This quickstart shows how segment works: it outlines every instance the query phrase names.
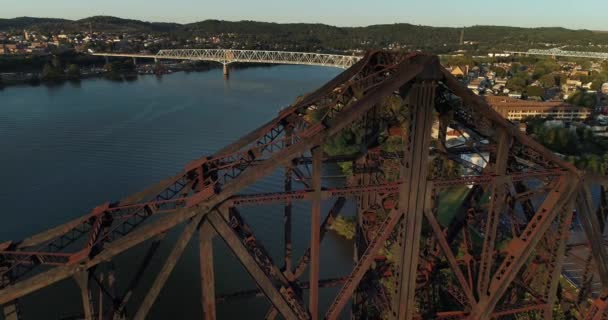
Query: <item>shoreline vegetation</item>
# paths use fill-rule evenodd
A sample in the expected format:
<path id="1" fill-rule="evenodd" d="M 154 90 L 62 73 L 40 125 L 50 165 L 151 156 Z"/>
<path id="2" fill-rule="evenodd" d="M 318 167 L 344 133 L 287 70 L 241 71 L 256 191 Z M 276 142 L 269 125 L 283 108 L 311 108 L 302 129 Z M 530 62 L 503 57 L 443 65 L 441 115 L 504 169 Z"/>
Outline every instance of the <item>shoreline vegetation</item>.
<path id="1" fill-rule="evenodd" d="M 114 81 L 136 81 L 139 75 L 154 75 L 159 76 L 175 72 L 202 72 L 222 68 L 222 64 L 211 62 L 197 61 L 169 62 L 143 63 L 135 65 L 131 58 L 114 58 L 107 63 L 104 58 L 78 54 L 69 53 L 60 55 L 36 56 L 8 56 L 0 57 L 0 90 L 13 86 L 19 86 L 28 85 L 32 86 L 47 85 L 56 85 L 68 82 L 78 82 L 85 79 L 96 78 L 103 78 Z M 229 66 L 233 69 L 243 69 L 257 67 L 269 67 L 274 65 L 268 64 L 251 63 L 245 64 L 234 63 Z"/>

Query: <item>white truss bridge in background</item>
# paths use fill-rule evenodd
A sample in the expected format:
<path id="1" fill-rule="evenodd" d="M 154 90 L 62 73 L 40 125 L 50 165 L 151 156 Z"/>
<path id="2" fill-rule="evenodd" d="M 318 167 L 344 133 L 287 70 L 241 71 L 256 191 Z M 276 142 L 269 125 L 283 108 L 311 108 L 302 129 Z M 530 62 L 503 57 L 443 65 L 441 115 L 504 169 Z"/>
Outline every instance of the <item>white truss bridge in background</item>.
<path id="1" fill-rule="evenodd" d="M 326 66 L 347 69 L 359 60 L 362 57 L 354 56 L 314 53 L 274 51 L 250 50 L 215 49 L 173 49 L 169 50 L 160 50 L 156 55 L 142 54 L 102 53 L 91 53 L 96 56 L 117 57 L 148 58 L 156 59 L 187 60 L 213 61 L 221 63 L 225 65 L 236 62 L 245 63 L 295 64 L 304 65 Z"/>
<path id="2" fill-rule="evenodd" d="M 571 51 L 567 51 L 556 48 L 552 49 L 545 50 L 541 49 L 530 49 L 524 52 L 512 51 L 507 51 L 505 52 L 514 55 L 537 55 L 554 56 L 571 57 L 582 58 L 603 59 L 608 60 L 608 52 L 593 52 Z"/>

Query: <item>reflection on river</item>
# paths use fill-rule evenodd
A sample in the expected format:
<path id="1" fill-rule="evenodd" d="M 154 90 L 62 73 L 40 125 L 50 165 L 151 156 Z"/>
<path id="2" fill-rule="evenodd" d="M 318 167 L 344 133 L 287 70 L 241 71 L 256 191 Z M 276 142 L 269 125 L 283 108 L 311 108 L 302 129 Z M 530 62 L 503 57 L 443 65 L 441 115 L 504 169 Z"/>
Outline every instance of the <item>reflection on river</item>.
<path id="1" fill-rule="evenodd" d="M 220 70 L 190 73 L 176 73 L 159 78 L 141 75 L 138 81 L 118 82 L 96 79 L 50 87 L 10 87 L 0 92 L 0 191 L 1 213 L 0 242 L 26 237 L 86 213 L 97 204 L 122 198 L 177 172 L 190 160 L 210 154 L 272 118 L 299 95 L 315 89 L 339 73 L 338 69 L 302 66 L 277 66 L 272 67 L 241 69 L 232 73 L 229 81 L 224 81 Z M 153 319 L 201 318 L 198 254 L 193 242 L 182 257 L 152 310 Z M 56 319 L 79 313 L 80 307 L 79 294 L 74 281 L 68 280 L 53 287 L 39 291 L 22 300 L 25 319 Z M 279 231 L 282 226 L 282 206 L 243 208 L 242 213 L 279 266 L 283 264 L 282 258 L 283 236 Z M 216 241 L 215 248 L 218 255 L 215 261 L 218 294 L 256 287 L 244 270 L 228 252 L 224 243 Z M 321 278 L 340 276 L 350 270 L 352 247 L 350 243 L 330 233 L 322 245 L 322 266 L 332 266 L 321 270 Z M 220 303 L 217 310 L 219 318 L 261 318 L 268 303 L 262 298 Z M 309 231 L 307 225 L 309 207 L 296 206 L 294 221 L 294 257 L 301 255 L 307 245 Z M 144 247 L 119 257 L 116 264 L 120 269 L 117 284 L 119 291 L 126 289 L 126 279 L 134 273 L 138 259 L 144 252 Z M 143 284 L 149 285 L 177 235 L 175 231 L 162 242 L 160 254 L 155 257 L 151 270 L 143 276 Z M 278 172 L 247 190 L 252 191 L 279 191 L 283 181 Z M 148 288 L 144 287 L 136 291 L 127 309 L 132 312 Z M 321 298 L 335 294 L 335 289 L 322 289 Z M 321 310 L 330 302 L 324 301 Z"/>

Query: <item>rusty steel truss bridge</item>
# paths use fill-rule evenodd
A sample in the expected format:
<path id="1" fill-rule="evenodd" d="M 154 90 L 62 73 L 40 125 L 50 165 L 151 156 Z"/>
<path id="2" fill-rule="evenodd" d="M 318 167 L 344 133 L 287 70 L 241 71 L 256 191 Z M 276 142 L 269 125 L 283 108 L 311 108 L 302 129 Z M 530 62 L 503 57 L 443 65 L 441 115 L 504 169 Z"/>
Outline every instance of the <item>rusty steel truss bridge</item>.
<path id="1" fill-rule="evenodd" d="M 82 319 L 145 319 L 189 242 L 196 240 L 200 256 L 200 274 L 187 275 L 200 282 L 200 303 L 205 319 L 216 319 L 216 303 L 238 296 L 263 296 L 271 303 L 265 318 L 306 319 L 541 319 L 608 319 L 608 259 L 605 239 L 607 206 L 606 177 L 586 175 L 548 150 L 507 121 L 442 68 L 436 56 L 373 51 L 313 93 L 307 95 L 252 132 L 215 153 L 189 163 L 174 176 L 119 201 L 101 204 L 82 217 L 25 239 L 0 243 L 0 300 L 6 319 L 18 319 L 27 312 L 19 307 L 21 298 L 62 281 L 76 282 Z M 351 271 L 336 279 L 320 279 L 320 244 L 347 202 L 356 203 L 355 254 Z M 213 258 L 219 247 L 211 245 L 214 238 L 222 239 L 259 288 L 222 297 L 216 296 Z M 273 232 L 284 234 L 282 261 L 273 260 L 258 236 L 260 232 L 248 224 L 241 207 L 280 205 L 285 228 Z M 305 227 L 292 220 L 292 204 L 304 201 L 311 206 L 309 248 L 298 258 L 292 252 L 292 229 Z M 113 263 L 120 254 L 144 249 L 141 259 L 129 258 L 130 265 L 139 267 L 132 280 L 116 289 L 120 265 Z M 173 230 L 181 232 L 165 258 L 159 272 L 153 274 L 148 267 L 166 233 Z M 247 187 L 276 172 L 285 178 L 283 187 L 263 193 L 245 193 Z M 349 163 L 350 173 L 341 185 L 328 187 L 328 178 L 322 174 L 322 167 Z M 464 190 L 465 196 L 447 217 L 444 210 L 454 189 Z M 328 308 L 320 308 L 319 292 L 326 287 L 338 288 Z M 337 140 L 352 139 L 348 153 L 329 152 L 327 145 Z M 136 306 L 130 298 L 137 291 L 144 297 Z M 484 157 L 486 166 L 470 160 L 471 156 Z M 324 202 L 333 204 L 328 211 L 322 210 Z M 151 281 L 141 280 L 144 273 Z"/>
<path id="2" fill-rule="evenodd" d="M 172 49 L 168 50 L 160 50 L 156 55 L 144 54 L 112 53 L 91 53 L 95 56 L 114 57 L 146 58 L 158 61 L 159 59 L 178 60 L 213 61 L 224 65 L 224 73 L 227 74 L 228 70 L 226 66 L 232 63 L 257 63 L 280 64 L 293 64 L 335 67 L 345 69 L 349 68 L 358 61 L 361 57 L 355 56 L 315 53 L 276 51 L 254 50 L 214 49 Z"/>

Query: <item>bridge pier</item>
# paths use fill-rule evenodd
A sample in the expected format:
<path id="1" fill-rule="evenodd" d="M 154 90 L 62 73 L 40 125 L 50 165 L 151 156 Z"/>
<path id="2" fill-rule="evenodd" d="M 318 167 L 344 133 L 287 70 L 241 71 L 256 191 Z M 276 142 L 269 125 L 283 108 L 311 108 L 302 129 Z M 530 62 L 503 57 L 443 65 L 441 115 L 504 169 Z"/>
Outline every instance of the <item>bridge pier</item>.
<path id="1" fill-rule="evenodd" d="M 132 57 L 133 65 L 135 65 L 136 67 L 137 63 L 137 58 L 136 57 Z"/>
<path id="2" fill-rule="evenodd" d="M 229 74 L 228 64 L 227 63 L 223 63 L 223 74 L 225 78 L 228 78 Z"/>
<path id="3" fill-rule="evenodd" d="M 105 63 L 108 64 L 109 62 L 109 56 L 105 56 Z"/>

